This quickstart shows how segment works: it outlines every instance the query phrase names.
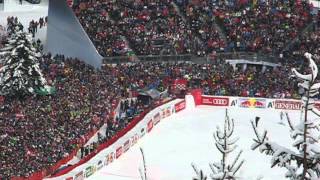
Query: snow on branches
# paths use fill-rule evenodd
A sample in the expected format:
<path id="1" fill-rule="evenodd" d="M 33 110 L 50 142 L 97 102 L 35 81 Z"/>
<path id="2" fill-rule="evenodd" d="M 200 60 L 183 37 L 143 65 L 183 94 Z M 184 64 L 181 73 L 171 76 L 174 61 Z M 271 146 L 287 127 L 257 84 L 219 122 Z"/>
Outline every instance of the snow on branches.
<path id="1" fill-rule="evenodd" d="M 222 154 L 222 158 L 220 162 L 216 162 L 209 165 L 211 169 L 212 173 L 210 175 L 211 179 L 214 180 L 239 179 L 236 175 L 236 174 L 244 163 L 244 160 L 239 161 L 242 151 L 239 152 L 234 160 L 229 164 L 228 157 L 228 155 L 234 151 L 237 147 L 236 142 L 237 142 L 239 138 L 234 138 L 232 137 L 234 130 L 234 120 L 229 118 L 228 113 L 227 109 L 226 111 L 224 125 L 224 127 L 222 131 L 218 126 L 216 132 L 214 133 L 215 145 L 219 152 Z M 206 179 L 206 176 L 204 176 L 202 171 L 197 170 L 197 169 L 194 164 L 193 166 L 192 164 L 194 170 L 196 173 L 198 177 L 193 179 L 195 180 L 199 180 Z"/>
<path id="2" fill-rule="evenodd" d="M 9 38 L 8 42 L 2 50 L 2 54 L 4 55 L 3 66 L 0 70 L 0 94 L 4 95 L 13 96 L 23 96 L 33 94 L 36 89 L 42 88 L 46 85 L 46 81 L 41 72 L 39 65 L 39 59 L 41 55 L 35 51 L 37 50 L 32 46 L 32 37 L 28 34 L 22 31 L 18 31 Z"/>
<path id="3" fill-rule="evenodd" d="M 271 163 L 271 167 L 277 166 L 284 167 L 287 169 L 286 177 L 292 180 L 315 180 L 320 178 L 320 149 L 319 142 L 320 138 L 319 127 L 319 119 L 308 119 L 308 111 L 312 111 L 316 114 L 320 114 L 318 110 L 314 106 L 314 101 L 312 98 L 319 93 L 320 84 L 315 82 L 318 73 L 318 69 L 310 54 L 305 52 L 305 56 L 309 61 L 311 73 L 306 75 L 299 73 L 296 69 L 292 69 L 293 75 L 295 77 L 302 82 L 297 85 L 305 89 L 305 93 L 302 98 L 304 112 L 304 118 L 301 118 L 299 124 L 293 124 L 287 114 L 287 119 L 293 141 L 292 147 L 296 150 L 291 150 L 290 148 L 284 147 L 272 141 L 268 138 L 268 131 L 264 131 L 260 132 L 258 126 L 258 121 L 251 123 L 256 137 L 252 146 L 252 150 L 259 149 L 261 153 L 272 156 Z"/>
<path id="4" fill-rule="evenodd" d="M 191 165 L 195 172 L 197 176 L 192 179 L 195 180 L 207 180 L 207 176 L 205 176 L 202 170 L 198 170 L 198 169 L 195 164 L 192 163 Z"/>

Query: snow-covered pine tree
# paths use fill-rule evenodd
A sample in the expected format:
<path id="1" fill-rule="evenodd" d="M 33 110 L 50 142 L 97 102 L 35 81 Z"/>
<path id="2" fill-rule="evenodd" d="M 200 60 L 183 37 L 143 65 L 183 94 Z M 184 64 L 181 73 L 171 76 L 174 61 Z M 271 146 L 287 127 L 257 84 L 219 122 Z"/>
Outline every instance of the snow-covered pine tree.
<path id="1" fill-rule="evenodd" d="M 287 117 L 288 124 L 291 132 L 291 137 L 294 141 L 293 146 L 296 150 L 292 150 L 288 147 L 284 147 L 272 141 L 268 138 L 267 131 L 259 132 L 258 123 L 251 122 L 256 136 L 254 144 L 252 146 L 253 151 L 258 148 L 261 152 L 272 156 L 271 168 L 277 165 L 287 169 L 286 177 L 292 180 L 316 180 L 320 179 L 320 147 L 319 142 L 320 138 L 319 129 L 319 120 L 308 118 L 308 110 L 320 116 L 320 112 L 314 106 L 314 101 L 313 97 L 319 93 L 320 83 L 314 83 L 318 73 L 318 67 L 313 60 L 311 54 L 305 52 L 305 57 L 309 60 L 311 72 L 310 74 L 304 75 L 296 71 L 296 69 L 292 69 L 293 75 L 295 77 L 302 81 L 298 86 L 304 88 L 305 92 L 302 98 L 304 114 L 297 125 L 292 123 L 289 117 Z"/>
<path id="2" fill-rule="evenodd" d="M 222 161 L 211 164 L 210 165 L 211 171 L 212 169 L 212 174 L 210 175 L 213 180 L 224 180 L 228 179 L 231 180 L 237 179 L 236 174 L 243 164 L 244 160 L 239 161 L 240 157 L 242 153 L 242 150 L 238 153 L 236 157 L 232 162 L 228 162 L 228 155 L 234 151 L 237 147 L 236 142 L 240 139 L 238 138 L 233 138 L 232 136 L 234 132 L 234 120 L 229 118 L 228 112 L 227 108 L 226 110 L 224 126 L 224 130 L 223 128 L 222 132 L 218 126 L 215 135 L 214 133 L 214 138 L 216 142 L 215 144 L 217 148 L 222 155 Z"/>
<path id="3" fill-rule="evenodd" d="M 46 81 L 39 67 L 39 59 L 41 56 L 41 54 L 37 53 L 35 49 L 32 44 L 32 36 L 22 31 L 18 31 L 9 38 L 8 42 L 2 50 L 2 54 L 4 55 L 3 65 L 0 70 L 0 94 L 13 97 L 22 97 L 33 94 L 36 89 L 45 88 Z"/>
<path id="4" fill-rule="evenodd" d="M 228 158 L 229 154 L 233 152 L 237 147 L 236 142 L 237 142 L 239 138 L 233 138 L 232 136 L 234 132 L 234 120 L 229 118 L 228 112 L 227 108 L 226 111 L 224 124 L 224 128 L 222 131 L 218 126 L 214 135 L 215 143 L 216 146 L 219 151 L 222 155 L 222 158 L 220 162 L 213 163 L 209 165 L 212 171 L 210 175 L 211 179 L 214 180 L 234 180 L 239 178 L 236 175 L 236 174 L 244 163 L 244 160 L 239 161 L 242 151 L 239 152 L 236 157 L 233 161 L 228 160 Z M 193 163 L 192 166 L 197 175 L 197 179 L 195 177 L 194 180 L 200 180 L 206 179 L 206 175 L 205 177 L 200 169 L 200 172 Z"/>

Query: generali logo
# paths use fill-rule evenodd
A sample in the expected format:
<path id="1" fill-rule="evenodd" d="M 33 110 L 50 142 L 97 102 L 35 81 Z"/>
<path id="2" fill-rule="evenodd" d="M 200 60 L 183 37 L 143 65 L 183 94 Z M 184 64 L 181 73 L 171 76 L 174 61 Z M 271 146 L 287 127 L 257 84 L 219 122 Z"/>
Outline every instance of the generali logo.
<path id="1" fill-rule="evenodd" d="M 292 110 L 300 110 L 302 108 L 302 104 L 301 102 L 293 101 L 292 101 L 276 100 L 275 103 L 275 109 L 279 109 Z"/>
<path id="2" fill-rule="evenodd" d="M 202 97 L 202 104 L 206 105 L 219 106 L 228 106 L 229 104 L 229 98 L 212 97 Z"/>

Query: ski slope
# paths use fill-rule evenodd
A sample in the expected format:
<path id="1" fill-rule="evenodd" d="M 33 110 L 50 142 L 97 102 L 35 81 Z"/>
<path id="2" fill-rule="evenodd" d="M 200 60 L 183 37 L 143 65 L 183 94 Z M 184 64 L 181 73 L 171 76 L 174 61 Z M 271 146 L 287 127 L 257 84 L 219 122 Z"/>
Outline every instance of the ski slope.
<path id="1" fill-rule="evenodd" d="M 208 164 L 213 162 L 220 161 L 221 155 L 214 146 L 213 133 L 217 126 L 223 127 L 223 123 L 225 114 L 225 109 L 216 107 L 200 106 L 194 109 L 185 110 L 161 121 L 156 127 L 127 152 L 111 164 L 101 169 L 89 178 L 91 180 L 140 180 L 138 168 L 142 166 L 142 158 L 139 148 L 143 147 L 145 155 L 149 180 L 190 180 L 195 174 L 190 164 L 193 162 L 209 176 L 210 170 Z M 229 116 L 235 120 L 235 130 L 234 135 L 240 137 L 238 144 L 239 148 L 234 151 L 233 155 L 237 153 L 240 149 L 244 150 L 241 158 L 245 159 L 245 163 L 238 174 L 246 180 L 255 180 L 261 177 L 265 180 L 280 180 L 284 179 L 285 169 L 276 167 L 271 170 L 270 163 L 271 157 L 250 149 L 253 142 L 254 133 L 250 123 L 257 116 L 261 117 L 259 125 L 268 131 L 270 139 L 288 147 L 291 147 L 292 140 L 291 140 L 288 127 L 280 124 L 280 111 L 263 109 L 249 109 L 229 108 Z M 290 119 L 294 122 L 298 121 L 301 115 L 300 111 L 288 111 Z"/>

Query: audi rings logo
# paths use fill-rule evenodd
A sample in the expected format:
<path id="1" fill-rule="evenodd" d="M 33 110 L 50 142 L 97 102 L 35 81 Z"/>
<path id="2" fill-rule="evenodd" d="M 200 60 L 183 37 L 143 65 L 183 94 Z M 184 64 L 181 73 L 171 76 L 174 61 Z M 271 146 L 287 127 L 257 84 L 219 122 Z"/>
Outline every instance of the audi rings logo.
<path id="1" fill-rule="evenodd" d="M 207 97 L 203 96 L 202 99 L 202 104 L 204 105 L 219 106 L 228 106 L 229 104 L 229 98 L 212 97 Z"/>

